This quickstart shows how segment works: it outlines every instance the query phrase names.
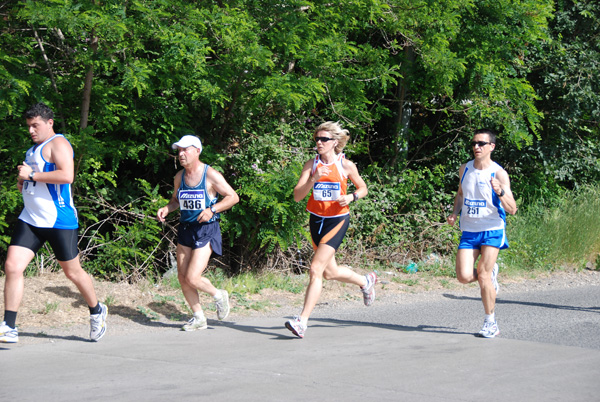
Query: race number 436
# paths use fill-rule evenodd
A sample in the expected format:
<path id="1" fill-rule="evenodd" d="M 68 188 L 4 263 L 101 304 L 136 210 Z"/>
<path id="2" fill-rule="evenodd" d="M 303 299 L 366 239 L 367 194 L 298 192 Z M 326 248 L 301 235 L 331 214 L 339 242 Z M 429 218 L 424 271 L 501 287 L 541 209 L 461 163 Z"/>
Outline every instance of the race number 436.
<path id="1" fill-rule="evenodd" d="M 178 196 L 181 210 L 205 210 L 205 195 L 204 190 L 180 190 Z"/>

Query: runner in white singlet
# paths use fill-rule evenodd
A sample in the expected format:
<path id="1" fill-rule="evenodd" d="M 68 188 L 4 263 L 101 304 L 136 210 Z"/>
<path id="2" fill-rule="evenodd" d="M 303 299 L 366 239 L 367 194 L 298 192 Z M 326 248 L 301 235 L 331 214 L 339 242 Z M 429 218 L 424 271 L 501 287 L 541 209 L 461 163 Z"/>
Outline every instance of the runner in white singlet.
<path id="1" fill-rule="evenodd" d="M 508 247 L 505 232 L 505 221 L 506 213 L 515 214 L 517 209 L 510 185 L 510 181 L 507 172 L 490 158 L 496 144 L 496 135 L 490 130 L 484 129 L 476 131 L 471 142 L 474 154 L 474 160 L 462 165 L 459 172 L 460 184 L 455 199 L 452 213 L 448 216 L 447 221 L 450 225 L 454 225 L 459 214 L 462 234 L 456 259 L 456 272 L 458 281 L 465 284 L 478 281 L 485 313 L 484 324 L 478 335 L 491 339 L 500 333 L 495 316 L 495 304 L 498 287 L 497 277 L 498 269 L 496 262 L 499 250 Z M 473 268 L 478 258 L 477 269 Z"/>

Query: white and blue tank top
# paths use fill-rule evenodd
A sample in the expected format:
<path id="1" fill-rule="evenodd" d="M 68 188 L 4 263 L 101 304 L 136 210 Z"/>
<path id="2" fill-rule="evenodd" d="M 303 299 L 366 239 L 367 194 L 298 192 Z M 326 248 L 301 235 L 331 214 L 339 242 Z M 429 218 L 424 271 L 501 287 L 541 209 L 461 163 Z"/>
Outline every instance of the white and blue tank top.
<path id="1" fill-rule="evenodd" d="M 506 213 L 502 206 L 499 198 L 491 186 L 491 180 L 502 167 L 494 161 L 488 169 L 480 170 L 475 168 L 473 161 L 469 161 L 466 165 L 461 181 L 461 187 L 463 195 L 463 203 L 460 215 L 460 227 L 462 231 L 473 232 L 480 232 L 494 230 L 505 229 Z"/>
<path id="2" fill-rule="evenodd" d="M 206 187 L 206 176 L 209 166 L 210 165 L 205 165 L 201 181 L 197 186 L 193 187 L 188 186 L 185 182 L 185 168 L 182 173 L 181 182 L 177 194 L 180 210 L 180 222 L 196 222 L 201 211 L 217 203 L 217 197 L 210 197 Z M 220 214 L 216 213 L 207 223 L 220 219 Z"/>
<path id="3" fill-rule="evenodd" d="M 41 228 L 72 229 L 78 229 L 78 223 L 77 212 L 73 202 L 71 184 L 53 184 L 26 180 L 23 184 L 22 194 L 24 203 L 24 208 L 19 217 L 19 219 L 33 226 Z M 65 138 L 62 134 L 56 134 L 40 144 L 36 144 L 27 151 L 25 161 L 32 168 L 34 172 L 48 172 L 56 170 L 56 165 L 45 160 L 42 153 L 44 146 L 53 140 L 59 137 Z"/>

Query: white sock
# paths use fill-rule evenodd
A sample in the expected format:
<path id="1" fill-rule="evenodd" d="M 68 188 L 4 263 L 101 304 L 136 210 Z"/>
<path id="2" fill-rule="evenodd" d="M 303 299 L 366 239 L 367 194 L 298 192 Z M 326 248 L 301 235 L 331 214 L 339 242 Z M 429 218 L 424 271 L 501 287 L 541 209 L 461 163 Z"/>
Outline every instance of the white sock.
<path id="1" fill-rule="evenodd" d="M 196 318 L 201 320 L 205 318 L 203 312 L 204 311 L 198 311 L 193 314 Z"/>
<path id="2" fill-rule="evenodd" d="M 495 313 L 494 313 L 487 315 L 486 313 L 485 317 L 485 321 L 491 322 L 495 322 Z"/>
<path id="3" fill-rule="evenodd" d="M 308 318 L 300 317 L 300 321 L 302 325 L 307 326 Z"/>
<path id="4" fill-rule="evenodd" d="M 223 296 L 221 290 L 218 290 L 214 297 L 213 297 L 215 301 L 217 301 L 222 300 Z"/>

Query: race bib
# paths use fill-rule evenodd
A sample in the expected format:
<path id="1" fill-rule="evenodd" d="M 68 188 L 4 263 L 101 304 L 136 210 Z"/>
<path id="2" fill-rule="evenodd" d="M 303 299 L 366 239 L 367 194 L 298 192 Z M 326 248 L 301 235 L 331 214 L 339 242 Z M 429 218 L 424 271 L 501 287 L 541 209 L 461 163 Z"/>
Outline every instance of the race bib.
<path id="1" fill-rule="evenodd" d="M 466 214 L 471 218 L 482 218 L 487 208 L 486 200 L 474 200 L 464 199 L 464 205 L 466 209 Z"/>
<path id="2" fill-rule="evenodd" d="M 204 190 L 180 190 L 178 195 L 180 206 L 180 210 L 205 210 L 205 194 Z"/>
<path id="3" fill-rule="evenodd" d="M 32 195 L 36 194 L 35 193 L 36 182 L 27 180 L 23 182 L 23 191 L 27 194 Z"/>
<path id="4" fill-rule="evenodd" d="M 313 186 L 313 196 L 315 200 L 320 201 L 335 201 L 340 197 L 341 193 L 341 184 L 337 182 L 316 182 Z"/>

